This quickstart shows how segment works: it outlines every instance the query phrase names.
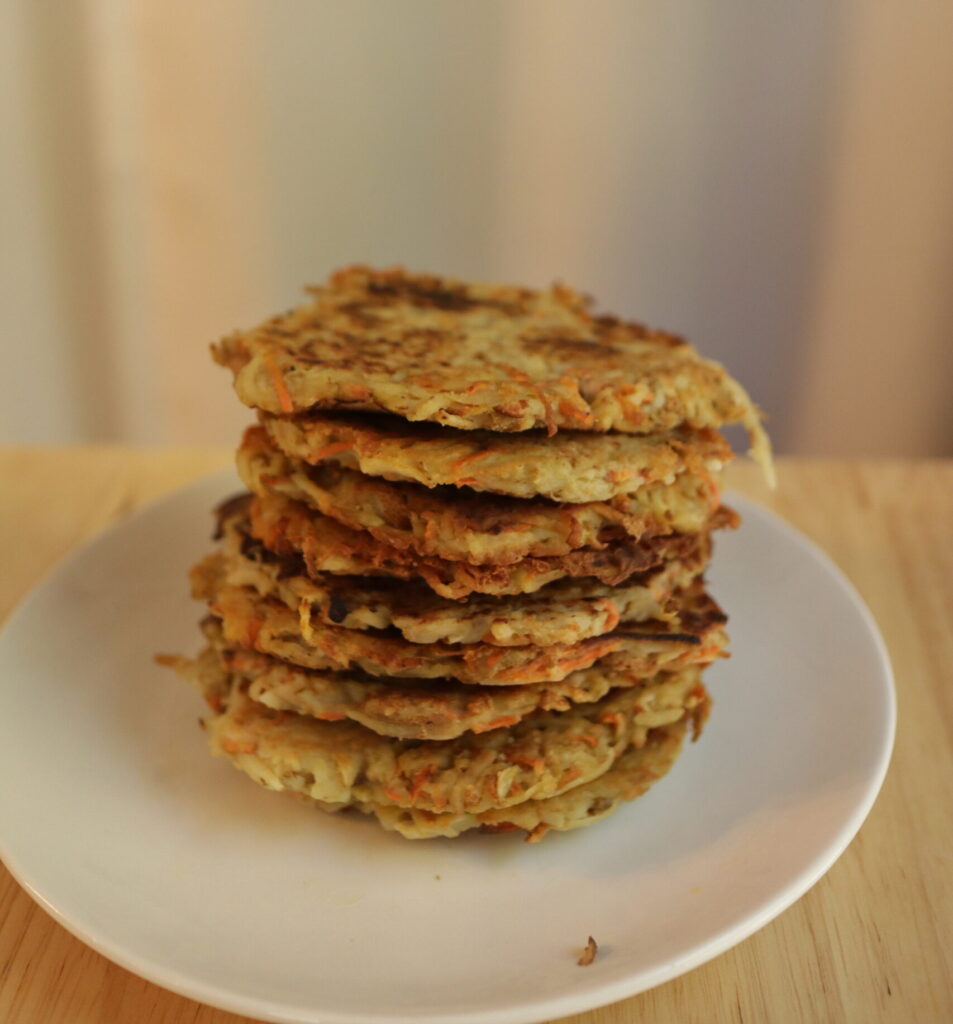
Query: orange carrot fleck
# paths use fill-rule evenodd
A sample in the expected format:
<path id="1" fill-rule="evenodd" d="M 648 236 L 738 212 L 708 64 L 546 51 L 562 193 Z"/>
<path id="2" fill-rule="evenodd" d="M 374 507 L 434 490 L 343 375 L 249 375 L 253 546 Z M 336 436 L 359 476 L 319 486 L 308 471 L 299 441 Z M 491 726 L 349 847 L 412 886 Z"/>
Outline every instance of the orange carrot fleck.
<path id="1" fill-rule="evenodd" d="M 557 406 L 561 414 L 568 419 L 575 419 L 581 422 L 588 422 L 591 418 L 591 414 L 581 409 L 577 406 L 567 399 L 560 399 Z"/>
<path id="2" fill-rule="evenodd" d="M 430 777 L 436 769 L 436 765 L 427 765 L 416 773 L 413 778 L 412 787 L 410 791 L 410 795 L 411 801 L 416 801 Z"/>
<path id="3" fill-rule="evenodd" d="M 534 757 L 512 753 L 506 755 L 508 760 L 512 763 L 520 765 L 531 769 L 538 774 L 544 770 L 545 766 L 545 762 L 543 758 L 538 756 Z"/>
<path id="4" fill-rule="evenodd" d="M 607 632 L 611 632 L 620 623 L 620 613 L 614 602 L 608 598 L 604 598 L 597 602 L 595 607 L 606 614 L 606 621 L 605 628 Z"/>
<path id="5" fill-rule="evenodd" d="M 640 425 L 644 419 L 644 415 L 640 410 L 629 404 L 625 404 L 622 408 L 623 418 L 634 425 Z"/>
<path id="6" fill-rule="evenodd" d="M 283 376 L 271 353 L 264 353 L 263 361 L 273 383 L 279 401 L 279 405 L 283 413 L 292 413 L 295 409 Z"/>
<path id="7" fill-rule="evenodd" d="M 488 671 L 492 671 L 498 663 L 506 654 L 506 649 L 501 647 L 489 653 L 485 658 L 485 665 Z"/>
<path id="8" fill-rule="evenodd" d="M 308 454 L 308 461 L 312 463 L 317 463 L 329 457 L 352 448 L 351 442 L 344 441 L 329 444 L 313 452 Z"/>
<path id="9" fill-rule="evenodd" d="M 533 843 L 540 841 L 552 827 L 545 823 L 539 823 L 530 831 L 528 833 L 524 842 Z"/>
<path id="10" fill-rule="evenodd" d="M 222 747 L 229 753 L 235 754 L 254 753 L 257 748 L 254 742 L 248 741 L 241 743 L 231 739 L 227 738 L 222 741 Z"/>
<path id="11" fill-rule="evenodd" d="M 617 731 L 617 732 L 621 732 L 624 724 L 623 716 L 618 712 L 606 712 L 600 717 L 600 721 L 606 724 L 612 724 Z"/>
<path id="12" fill-rule="evenodd" d="M 552 406 L 550 402 L 548 401 L 542 388 L 538 388 L 538 395 L 543 406 L 545 420 L 547 428 L 547 435 L 551 437 L 555 435 L 557 431 L 557 426 Z"/>
<path id="13" fill-rule="evenodd" d="M 472 462 L 485 457 L 491 454 L 490 450 L 480 450 L 464 456 L 454 461 L 451 465 L 450 469 L 453 474 L 457 474 L 464 466 Z"/>
<path id="14" fill-rule="evenodd" d="M 487 731 L 516 724 L 519 720 L 519 716 L 513 715 L 503 716 L 492 721 L 483 726 L 478 730 L 473 731 Z"/>

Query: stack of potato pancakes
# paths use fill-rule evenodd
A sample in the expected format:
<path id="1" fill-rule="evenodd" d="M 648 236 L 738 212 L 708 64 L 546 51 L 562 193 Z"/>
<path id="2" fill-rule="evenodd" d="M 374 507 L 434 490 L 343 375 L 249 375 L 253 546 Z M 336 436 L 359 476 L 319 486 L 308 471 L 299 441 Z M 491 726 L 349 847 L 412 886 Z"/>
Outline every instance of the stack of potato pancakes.
<path id="1" fill-rule="evenodd" d="M 738 518 L 720 502 L 720 473 L 732 452 L 716 428 L 741 421 L 766 467 L 771 457 L 757 410 L 738 383 L 679 338 L 591 312 L 587 298 L 561 285 L 542 292 L 355 266 L 337 273 L 304 306 L 225 339 L 212 349 L 216 360 L 231 369 L 239 398 L 259 413 L 238 449 L 238 469 L 249 491 L 218 508 L 220 547 L 192 570 L 193 595 L 207 602 L 206 647 L 196 659 L 163 658 L 199 684 L 213 712 L 203 721 L 212 750 L 270 789 L 292 791 L 329 812 L 354 807 L 409 838 L 459 835 L 468 829 L 525 830 L 529 839 L 593 823 L 643 792 L 672 766 L 687 732 L 697 737 L 711 704 L 701 674 L 726 648 L 725 618 L 702 581 L 716 529 L 735 526 Z"/>

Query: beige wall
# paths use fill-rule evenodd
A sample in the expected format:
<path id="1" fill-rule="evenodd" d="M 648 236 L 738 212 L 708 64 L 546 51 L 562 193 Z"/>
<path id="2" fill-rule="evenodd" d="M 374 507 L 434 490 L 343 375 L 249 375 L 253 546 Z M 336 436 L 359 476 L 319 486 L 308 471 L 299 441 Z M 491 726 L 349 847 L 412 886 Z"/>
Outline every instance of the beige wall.
<path id="1" fill-rule="evenodd" d="M 943 359 L 953 319 L 949 280 L 953 238 L 953 3 L 862 0 L 792 4 L 561 0 L 360 0 L 276 4 L 261 0 L 104 0 L 59 4 L 12 0 L 0 11 L 4 297 L 0 372 L 9 385 L 0 412 L 4 439 L 232 440 L 247 416 L 206 354 L 209 340 L 296 301 L 299 285 L 355 259 L 541 284 L 559 276 L 594 292 L 611 309 L 684 332 L 737 373 L 768 411 L 780 449 L 838 454 L 953 453 L 953 373 Z"/>

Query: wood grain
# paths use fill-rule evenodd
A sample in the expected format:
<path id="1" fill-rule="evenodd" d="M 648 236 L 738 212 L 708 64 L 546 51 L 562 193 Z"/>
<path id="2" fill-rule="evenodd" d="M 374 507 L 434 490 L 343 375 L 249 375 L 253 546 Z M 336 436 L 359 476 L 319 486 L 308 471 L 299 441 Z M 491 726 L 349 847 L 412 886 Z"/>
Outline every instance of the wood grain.
<path id="1" fill-rule="evenodd" d="M 768 495 L 750 465 L 734 467 L 731 484 L 777 511 L 822 546 L 858 587 L 881 626 L 896 669 L 900 708 L 896 751 L 881 797 L 856 840 L 824 879 L 792 908 L 743 944 L 683 977 L 625 1002 L 567 1019 L 574 1024 L 633 1024 L 652 1021 L 700 1022 L 937 1022 L 953 1020 L 953 495 L 953 462 L 837 463 L 781 459 L 779 490 Z M 0 449 L 0 616 L 5 616 L 28 588 L 70 549 L 149 499 L 230 463 L 228 450 L 72 449 Z M 246 1019 L 205 1007 L 140 980 L 87 948 L 54 922 L 0 868 L 0 1020 L 8 1024 L 95 1024 L 130 1020 L 146 1024 L 231 1024 Z"/>

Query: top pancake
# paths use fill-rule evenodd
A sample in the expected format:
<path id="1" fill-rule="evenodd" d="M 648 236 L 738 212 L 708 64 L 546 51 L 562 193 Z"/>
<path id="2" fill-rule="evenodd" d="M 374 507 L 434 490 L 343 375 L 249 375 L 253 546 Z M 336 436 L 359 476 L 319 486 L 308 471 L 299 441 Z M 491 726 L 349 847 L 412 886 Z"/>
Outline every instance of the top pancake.
<path id="1" fill-rule="evenodd" d="M 586 297 L 560 284 L 542 292 L 508 286 L 468 284 L 450 279 L 356 266 L 335 273 L 325 286 L 312 289 L 313 301 L 250 330 L 232 334 L 212 348 L 216 360 L 232 369 L 238 394 L 245 404 L 273 413 L 296 413 L 311 409 L 354 409 L 392 413 L 412 421 L 427 420 L 459 428 L 509 432 L 545 428 L 551 435 L 560 429 L 654 433 L 684 425 L 703 429 L 740 421 L 749 429 L 756 454 L 767 460 L 770 451 L 757 410 L 743 389 L 719 364 L 705 360 L 681 338 L 609 316 L 593 316 Z"/>

